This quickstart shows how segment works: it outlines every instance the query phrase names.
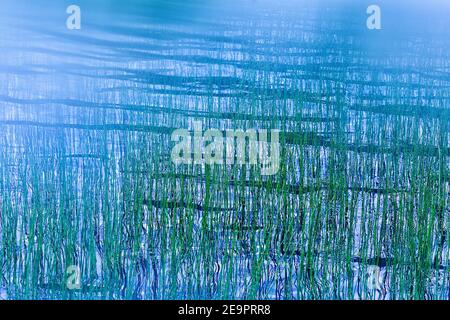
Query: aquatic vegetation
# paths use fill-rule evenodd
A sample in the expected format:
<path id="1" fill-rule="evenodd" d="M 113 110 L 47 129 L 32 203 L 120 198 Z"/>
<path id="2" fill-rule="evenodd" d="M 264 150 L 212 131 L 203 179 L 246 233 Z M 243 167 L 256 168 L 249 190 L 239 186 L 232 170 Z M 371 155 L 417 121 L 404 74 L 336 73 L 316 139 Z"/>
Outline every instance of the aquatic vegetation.
<path id="1" fill-rule="evenodd" d="M 0 299 L 450 299 L 449 203 L 450 181 L 450 62 L 448 37 L 419 34 L 413 38 L 399 35 L 393 44 L 373 50 L 384 38 L 366 33 L 344 19 L 349 8 L 306 7 L 296 11 L 262 6 L 259 11 L 228 8 L 225 15 L 182 16 L 183 23 L 151 18 L 153 13 L 168 5 L 183 11 L 180 2 L 158 3 L 154 7 L 138 1 L 128 11 L 112 1 L 107 22 L 83 21 L 82 30 L 68 31 L 53 18 L 39 24 L 20 17 L 1 19 L 0 29 L 10 31 L 1 35 L 0 98 Z M 279 130 L 280 164 L 276 174 L 265 175 L 254 165 L 227 162 L 214 165 L 174 164 L 170 156 L 175 144 L 170 137 L 175 130 L 190 128 L 198 121 L 205 130 Z"/>

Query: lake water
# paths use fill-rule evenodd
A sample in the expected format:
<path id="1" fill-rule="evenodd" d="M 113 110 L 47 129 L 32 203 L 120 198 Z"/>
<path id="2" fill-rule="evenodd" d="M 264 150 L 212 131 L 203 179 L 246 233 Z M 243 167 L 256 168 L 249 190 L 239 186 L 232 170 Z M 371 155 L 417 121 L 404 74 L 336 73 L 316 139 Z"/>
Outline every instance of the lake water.
<path id="1" fill-rule="evenodd" d="M 67 29 L 67 3 L 59 1 L 1 1 L 0 21 L 0 299 L 432 299 L 450 299 L 449 205 L 450 177 L 450 39 L 448 35 L 450 7 L 445 1 L 376 1 L 381 10 L 382 30 L 368 30 L 366 10 L 371 1 L 275 1 L 156 1 L 76 1 L 81 10 L 81 30 Z M 280 168 L 274 175 L 264 175 L 252 165 L 175 165 L 170 157 L 175 143 L 170 137 L 176 129 L 192 129 L 198 120 L 204 130 L 280 130 Z"/>

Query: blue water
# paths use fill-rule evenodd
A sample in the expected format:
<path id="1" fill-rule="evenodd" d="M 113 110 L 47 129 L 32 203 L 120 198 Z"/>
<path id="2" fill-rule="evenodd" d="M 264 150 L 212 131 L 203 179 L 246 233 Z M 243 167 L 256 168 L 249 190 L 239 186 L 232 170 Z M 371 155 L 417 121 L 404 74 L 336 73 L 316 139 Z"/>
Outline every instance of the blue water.
<path id="1" fill-rule="evenodd" d="M 377 1 L 382 11 L 382 30 L 369 30 L 366 25 L 368 1 L 235 1 L 76 1 L 81 10 L 81 30 L 67 30 L 67 1 L 1 1 L 0 17 L 0 299 L 174 299 L 260 298 L 265 299 L 449 299 L 449 169 L 450 5 L 444 1 Z M 225 129 L 274 128 L 283 132 L 282 164 L 287 169 L 272 178 L 246 181 L 248 173 L 227 168 L 210 179 L 206 168 L 175 168 L 170 160 L 171 134 L 177 128 L 192 128 L 193 120 L 202 121 L 205 128 Z M 81 286 L 73 290 L 67 287 L 67 267 L 79 267 Z M 379 267 L 381 285 L 375 289 L 367 289 L 367 267 Z"/>

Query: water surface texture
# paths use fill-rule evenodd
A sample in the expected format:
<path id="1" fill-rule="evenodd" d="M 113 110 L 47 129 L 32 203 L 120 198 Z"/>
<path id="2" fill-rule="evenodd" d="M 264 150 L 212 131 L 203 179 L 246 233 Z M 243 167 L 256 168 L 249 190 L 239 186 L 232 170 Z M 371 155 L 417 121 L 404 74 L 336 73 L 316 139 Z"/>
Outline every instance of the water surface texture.
<path id="1" fill-rule="evenodd" d="M 378 1 L 382 14 L 382 30 L 368 30 L 366 10 L 371 1 L 258 1 L 174 0 L 137 1 L 44 1 L 2 0 L 0 6 L 0 299 L 450 299 L 449 204 L 450 166 L 450 5 L 445 1 Z M 275 175 L 264 175 L 253 165 L 175 165 L 171 158 L 173 132 L 177 129 L 192 129 L 197 120 L 205 130 L 280 130 L 280 168 Z M 66 8 L 73 3 L 81 8 L 81 30 L 68 30 Z"/>

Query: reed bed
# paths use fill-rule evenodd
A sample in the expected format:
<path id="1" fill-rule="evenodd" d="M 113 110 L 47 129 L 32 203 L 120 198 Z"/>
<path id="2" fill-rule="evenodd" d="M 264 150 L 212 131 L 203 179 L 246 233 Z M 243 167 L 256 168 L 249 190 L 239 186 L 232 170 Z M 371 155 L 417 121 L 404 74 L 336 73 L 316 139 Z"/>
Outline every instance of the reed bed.
<path id="1" fill-rule="evenodd" d="M 432 57 L 424 52 L 449 44 L 431 41 L 427 46 L 401 41 L 409 53 L 398 56 L 367 50 L 367 41 L 357 34 L 344 34 L 340 20 L 328 25 L 325 33 L 312 12 L 304 12 L 303 20 L 279 25 L 268 19 L 232 20 L 208 27 L 211 32 L 155 26 L 103 28 L 97 25 L 92 34 L 75 35 L 40 29 L 37 33 L 53 36 L 45 48 L 22 44 L 20 58 L 5 58 L 5 64 L 16 68 L 1 70 L 0 161 L 0 297 L 20 299 L 450 299 L 449 213 L 450 172 L 449 113 L 450 59 L 445 52 Z M 281 162 L 278 174 L 264 177 L 257 168 L 245 165 L 202 166 L 173 164 L 170 158 L 172 130 L 192 127 L 193 121 L 201 121 L 205 129 L 278 129 L 281 133 Z M 81 288 L 72 290 L 67 287 L 67 267 L 79 266 L 81 274 Z M 72 52 L 71 45 L 80 44 L 84 50 Z M 370 285 L 376 269 L 377 288 Z"/>

